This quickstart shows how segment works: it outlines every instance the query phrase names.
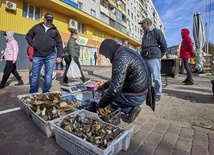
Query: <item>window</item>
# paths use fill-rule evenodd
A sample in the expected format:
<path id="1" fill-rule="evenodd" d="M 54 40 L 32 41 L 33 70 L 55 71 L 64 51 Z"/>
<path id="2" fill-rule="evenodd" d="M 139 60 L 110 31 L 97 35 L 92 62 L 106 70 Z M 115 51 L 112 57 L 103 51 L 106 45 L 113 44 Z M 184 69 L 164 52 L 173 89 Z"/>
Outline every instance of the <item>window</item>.
<path id="1" fill-rule="evenodd" d="M 101 12 L 101 20 L 108 24 L 109 24 L 109 17 L 105 15 L 105 14 Z"/>
<path id="2" fill-rule="evenodd" d="M 41 14 L 40 16 L 41 13 L 39 12 L 41 12 L 39 7 L 34 6 L 30 4 L 24 2 L 23 5 L 23 11 L 22 16 L 28 18 L 30 18 L 36 20 L 40 20 Z"/>
<path id="3" fill-rule="evenodd" d="M 95 10 L 91 9 L 91 16 L 96 17 L 96 13 Z"/>
<path id="4" fill-rule="evenodd" d="M 78 1 L 78 8 L 79 10 L 83 10 L 83 3 L 82 3 Z"/>
<path id="5" fill-rule="evenodd" d="M 78 32 L 84 34 L 85 32 L 85 25 L 81 23 L 78 23 Z"/>
<path id="6" fill-rule="evenodd" d="M 116 8 L 115 14 L 116 12 L 116 21 L 120 23 L 122 22 L 122 13 L 118 10 Z"/>

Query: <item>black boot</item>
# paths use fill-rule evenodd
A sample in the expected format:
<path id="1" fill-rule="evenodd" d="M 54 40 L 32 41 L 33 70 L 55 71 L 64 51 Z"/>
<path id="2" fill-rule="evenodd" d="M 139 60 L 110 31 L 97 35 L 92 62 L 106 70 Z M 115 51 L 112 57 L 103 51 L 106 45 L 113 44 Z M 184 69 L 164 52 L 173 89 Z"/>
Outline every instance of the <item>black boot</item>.
<path id="1" fill-rule="evenodd" d="M 141 110 L 141 108 L 139 107 L 133 107 L 129 112 L 129 114 L 128 115 L 122 114 L 121 113 L 121 118 L 124 122 L 128 123 L 132 123 L 136 118 L 140 112 Z"/>
<path id="2" fill-rule="evenodd" d="M 186 85 L 193 85 L 194 83 L 195 82 L 191 79 L 190 81 L 190 79 L 188 80 L 183 84 Z"/>
<path id="3" fill-rule="evenodd" d="M 14 85 L 16 86 L 23 85 L 25 83 L 21 80 L 19 80 L 17 84 Z"/>
<path id="4" fill-rule="evenodd" d="M 0 89 L 3 89 L 4 88 L 4 84 L 0 84 Z"/>
<path id="5" fill-rule="evenodd" d="M 214 80 L 211 80 L 212 85 L 213 95 L 214 97 Z"/>
<path id="6" fill-rule="evenodd" d="M 182 82 L 182 83 L 186 83 L 188 80 L 188 78 L 187 78 L 183 81 Z"/>

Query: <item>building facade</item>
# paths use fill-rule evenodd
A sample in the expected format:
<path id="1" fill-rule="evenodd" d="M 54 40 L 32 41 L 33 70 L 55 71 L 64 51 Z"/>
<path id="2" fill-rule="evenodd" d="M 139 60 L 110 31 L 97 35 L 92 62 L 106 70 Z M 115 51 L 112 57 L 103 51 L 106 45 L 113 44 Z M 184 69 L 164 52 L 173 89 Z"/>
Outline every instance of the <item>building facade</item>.
<path id="1" fill-rule="evenodd" d="M 66 0 L 44 0 L 40 1 L 30 0 L 0 0 L 0 51 L 4 49 L 5 45 L 5 41 L 2 34 L 6 31 L 11 30 L 15 33 L 14 38 L 18 41 L 20 50 L 19 56 L 19 60 L 17 64 L 18 69 L 28 69 L 27 48 L 28 45 L 25 39 L 25 36 L 29 29 L 33 27 L 36 24 L 43 22 L 44 15 L 48 12 L 52 13 L 54 17 L 54 24 L 58 29 L 61 35 L 63 42 L 67 42 L 70 37 L 70 29 L 77 29 L 79 33 L 79 43 L 81 47 L 81 52 L 80 61 L 82 65 L 93 65 L 94 57 L 93 58 L 94 52 L 98 52 L 101 42 L 107 38 L 113 39 L 122 44 L 126 44 L 131 48 L 135 48 L 141 44 L 142 32 L 140 25 L 137 23 L 144 17 L 148 17 L 152 15 L 153 11 L 157 11 L 153 9 L 144 10 L 148 5 L 154 8 L 152 1 L 138 0 Z M 110 62 L 104 57 L 98 54 L 98 65 L 110 65 Z M 2 71 L 4 66 L 4 61 L 0 65 L 0 71 Z M 157 16 L 157 21 L 160 21 L 159 16 Z M 143 15 L 146 11 L 147 14 Z"/>

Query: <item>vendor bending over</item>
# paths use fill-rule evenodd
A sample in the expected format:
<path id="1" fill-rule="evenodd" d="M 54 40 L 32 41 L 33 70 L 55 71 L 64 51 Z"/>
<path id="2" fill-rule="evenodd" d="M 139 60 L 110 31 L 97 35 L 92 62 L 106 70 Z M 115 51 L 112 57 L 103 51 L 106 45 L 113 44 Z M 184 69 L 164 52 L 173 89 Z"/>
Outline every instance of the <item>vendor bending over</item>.
<path id="1" fill-rule="evenodd" d="M 103 95 L 98 104 L 98 110 L 101 115 L 105 112 L 105 107 L 111 104 L 115 107 L 120 107 L 123 113 L 121 116 L 122 120 L 127 123 L 132 123 L 141 111 L 140 105 L 146 100 L 147 92 L 148 92 L 149 78 L 146 73 L 146 66 L 143 60 L 138 53 L 135 54 L 133 50 L 121 45 L 110 39 L 105 39 L 101 44 L 99 53 L 109 59 L 112 64 L 112 73 L 111 80 L 98 87 L 97 91 L 102 91 L 106 90 L 105 94 Z"/>

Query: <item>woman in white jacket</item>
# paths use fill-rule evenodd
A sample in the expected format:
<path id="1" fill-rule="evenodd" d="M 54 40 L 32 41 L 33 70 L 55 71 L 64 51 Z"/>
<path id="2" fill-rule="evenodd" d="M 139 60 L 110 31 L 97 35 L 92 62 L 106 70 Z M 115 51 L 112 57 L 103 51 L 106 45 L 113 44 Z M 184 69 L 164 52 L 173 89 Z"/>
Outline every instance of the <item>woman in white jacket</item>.
<path id="1" fill-rule="evenodd" d="M 15 76 L 18 81 L 18 83 L 14 86 L 22 85 L 24 84 L 22 80 L 20 75 L 19 74 L 16 69 L 16 63 L 18 59 L 18 55 L 19 49 L 17 41 L 14 39 L 13 34 L 15 34 L 11 31 L 8 31 L 4 33 L 4 37 L 6 40 L 6 45 L 4 54 L 2 58 L 1 59 L 2 62 L 4 58 L 5 62 L 6 60 L 6 64 L 4 70 L 4 74 L 2 78 L 2 80 L 0 84 L 0 89 L 4 88 L 7 81 L 11 73 Z"/>

